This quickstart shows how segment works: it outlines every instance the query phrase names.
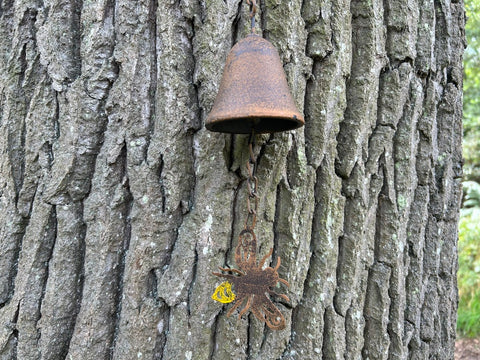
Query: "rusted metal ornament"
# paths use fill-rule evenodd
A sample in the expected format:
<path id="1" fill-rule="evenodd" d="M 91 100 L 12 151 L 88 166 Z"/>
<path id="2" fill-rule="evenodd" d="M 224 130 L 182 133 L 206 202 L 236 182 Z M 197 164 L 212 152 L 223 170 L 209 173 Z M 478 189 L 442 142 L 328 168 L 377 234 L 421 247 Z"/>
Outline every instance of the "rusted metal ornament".
<path id="1" fill-rule="evenodd" d="M 271 330 L 283 330 L 286 326 L 286 322 L 283 315 L 274 303 L 270 300 L 269 295 L 275 295 L 290 303 L 288 295 L 276 293 L 272 288 L 276 287 L 278 281 L 289 287 L 289 283 L 284 279 L 280 278 L 278 271 L 280 264 L 280 257 L 277 258 L 277 263 L 274 268 L 270 267 L 263 268 L 267 258 L 271 256 L 273 252 L 273 248 L 257 263 L 257 243 L 255 233 L 250 229 L 244 229 L 239 236 L 239 242 L 235 251 L 235 261 L 239 269 L 229 268 L 218 268 L 223 272 L 230 272 L 234 274 L 226 274 L 213 272 L 214 275 L 227 279 L 228 284 L 232 283 L 237 294 L 232 297 L 235 303 L 227 313 L 227 316 L 231 316 L 236 309 L 245 303 L 245 307 L 239 312 L 239 320 L 249 309 L 257 319 L 265 323 Z M 223 301 L 226 295 L 218 296 L 218 290 L 223 291 L 223 284 L 216 289 L 212 298 L 218 302 L 227 303 L 232 301 Z"/>
<path id="2" fill-rule="evenodd" d="M 205 126 L 210 131 L 242 134 L 278 132 L 295 129 L 304 125 L 304 117 L 297 109 L 289 89 L 283 67 L 276 49 L 270 42 L 255 34 L 251 34 L 237 43 L 231 50 L 227 58 L 219 90 L 212 109 L 207 118 Z"/>

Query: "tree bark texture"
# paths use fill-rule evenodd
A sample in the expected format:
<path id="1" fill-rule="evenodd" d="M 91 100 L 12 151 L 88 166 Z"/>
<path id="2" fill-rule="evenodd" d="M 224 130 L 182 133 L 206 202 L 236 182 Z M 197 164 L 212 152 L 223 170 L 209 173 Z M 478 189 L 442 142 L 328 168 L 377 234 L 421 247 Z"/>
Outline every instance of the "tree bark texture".
<path id="1" fill-rule="evenodd" d="M 256 231 L 261 256 L 274 247 L 273 259 L 281 257 L 280 277 L 288 280 L 290 303 L 273 299 L 287 319 L 287 329 L 272 332 L 251 315 L 226 317 L 227 308 L 210 298 L 220 280 L 211 274 L 219 266 L 234 266 L 233 253 L 246 216 L 246 184 L 247 136 L 208 133 L 202 126 L 215 98 L 227 53 L 233 44 L 249 32 L 248 7 L 239 0 L 0 0 L 0 249 L 0 359 L 424 359 L 453 359 L 456 315 L 456 252 L 461 170 L 462 53 L 465 45 L 463 1 L 445 0 L 261 0 L 257 30 L 278 48 L 297 105 L 305 114 L 306 126 L 293 132 L 258 136 L 255 151 L 258 163 L 260 204 Z"/>

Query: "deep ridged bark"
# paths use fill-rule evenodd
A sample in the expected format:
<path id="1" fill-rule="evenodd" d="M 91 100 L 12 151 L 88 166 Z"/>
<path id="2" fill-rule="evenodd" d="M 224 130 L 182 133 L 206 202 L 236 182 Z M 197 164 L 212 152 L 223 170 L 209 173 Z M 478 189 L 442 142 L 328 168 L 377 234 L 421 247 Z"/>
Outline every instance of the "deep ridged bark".
<path id="1" fill-rule="evenodd" d="M 456 252 L 461 170 L 462 67 L 464 15 L 463 3 L 444 0 L 356 0 L 260 1 L 257 30 L 278 48 L 296 103 L 305 115 L 306 127 L 286 133 L 258 136 L 256 149 L 260 194 L 257 235 L 262 256 L 273 246 L 273 258 L 281 257 L 280 277 L 288 280 L 290 303 L 276 302 L 288 322 L 285 331 L 270 331 L 252 316 L 226 318 L 226 308 L 209 298 L 219 281 L 210 273 L 226 263 L 234 267 L 233 252 L 246 215 L 246 182 L 247 136 L 208 133 L 203 125 L 217 92 L 225 57 L 233 44 L 248 33 L 249 19 L 246 5 L 239 0 L 186 1 L 128 0 L 79 1 L 71 0 L 6 0 L 0 1 L 0 306 L 0 359 L 390 359 L 453 359 L 456 316 Z"/>

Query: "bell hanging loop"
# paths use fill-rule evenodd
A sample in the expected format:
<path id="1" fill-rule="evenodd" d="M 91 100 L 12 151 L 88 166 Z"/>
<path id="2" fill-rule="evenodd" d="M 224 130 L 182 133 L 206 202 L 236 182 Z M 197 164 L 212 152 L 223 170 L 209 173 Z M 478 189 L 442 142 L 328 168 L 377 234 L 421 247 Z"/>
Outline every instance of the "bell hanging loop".
<path id="1" fill-rule="evenodd" d="M 257 9 L 257 7 L 256 0 L 246 0 L 246 1 L 250 8 L 251 29 L 251 33 L 255 33 L 255 17 Z"/>

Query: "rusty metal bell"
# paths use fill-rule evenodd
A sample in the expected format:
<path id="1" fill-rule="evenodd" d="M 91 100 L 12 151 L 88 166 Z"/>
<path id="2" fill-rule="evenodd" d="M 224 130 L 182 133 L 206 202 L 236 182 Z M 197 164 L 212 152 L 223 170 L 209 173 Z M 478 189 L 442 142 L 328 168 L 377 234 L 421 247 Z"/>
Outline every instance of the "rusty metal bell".
<path id="1" fill-rule="evenodd" d="M 227 58 L 219 90 L 212 109 L 206 120 L 206 127 L 209 131 L 244 134 L 277 132 L 295 129 L 304 125 L 303 115 L 298 111 L 289 90 L 282 64 L 277 51 L 271 43 L 257 35 L 251 34 L 237 43 L 231 50 Z"/>

